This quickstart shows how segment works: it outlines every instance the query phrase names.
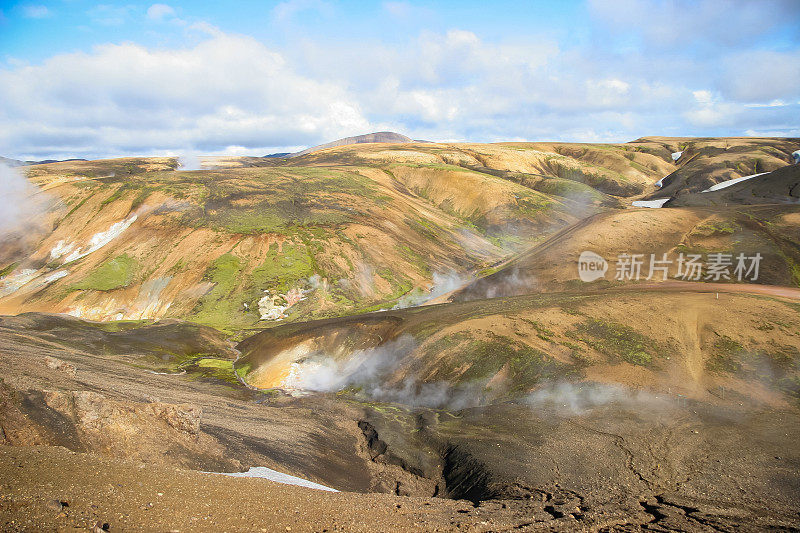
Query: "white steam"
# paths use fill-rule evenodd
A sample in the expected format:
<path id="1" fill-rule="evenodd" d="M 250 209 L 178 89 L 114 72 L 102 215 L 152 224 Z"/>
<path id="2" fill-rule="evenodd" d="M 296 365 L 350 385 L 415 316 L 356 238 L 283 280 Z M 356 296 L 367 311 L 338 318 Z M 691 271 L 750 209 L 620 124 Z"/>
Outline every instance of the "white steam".
<path id="1" fill-rule="evenodd" d="M 352 386 L 361 386 L 366 383 L 376 382 L 391 370 L 397 367 L 401 359 L 407 355 L 416 347 L 416 343 L 411 335 L 405 335 L 374 348 L 354 351 L 347 359 L 337 360 L 324 355 L 310 358 L 293 366 L 293 370 L 284 382 L 285 386 L 312 391 L 335 391 Z"/>
<path id="2" fill-rule="evenodd" d="M 177 170 L 182 171 L 189 171 L 202 170 L 202 165 L 201 161 L 199 157 L 193 154 L 187 154 L 178 158 L 178 166 Z"/>
<path id="3" fill-rule="evenodd" d="M 405 359 L 418 346 L 412 335 L 403 335 L 396 339 L 374 348 L 354 351 L 347 359 L 337 360 L 322 353 L 293 364 L 289 376 L 282 382 L 285 388 L 321 392 L 334 392 L 351 387 L 370 399 L 407 405 L 440 408 L 461 409 L 481 404 L 485 383 L 455 387 L 446 382 L 419 383 L 412 376 L 398 383 L 391 380 L 392 374 L 402 369 Z"/>
<path id="4" fill-rule="evenodd" d="M 46 197 L 38 194 L 38 188 L 29 182 L 18 169 L 0 162 L 0 238 L 34 225 L 38 225 L 47 210 L 49 202 Z"/>
<path id="5" fill-rule="evenodd" d="M 523 401 L 533 407 L 551 409 L 561 415 L 567 415 L 581 414 L 596 408 L 613 405 L 617 407 L 633 410 L 653 410 L 666 407 L 670 402 L 666 397 L 658 396 L 646 391 L 629 389 L 622 386 L 613 384 L 554 382 L 546 385 L 529 394 Z"/>
<path id="6" fill-rule="evenodd" d="M 281 383 L 285 389 L 299 391 L 334 392 L 348 389 L 371 400 L 396 403 L 414 407 L 442 408 L 457 410 L 484 405 L 491 402 L 492 392 L 487 388 L 488 380 L 477 380 L 471 383 L 454 385 L 448 381 L 421 382 L 408 372 L 413 361 L 411 355 L 418 345 L 411 335 L 405 334 L 394 340 L 373 348 L 355 351 L 346 358 L 335 358 L 323 353 L 313 354 L 293 364 L 288 377 Z M 579 415 L 598 408 L 611 407 L 636 412 L 654 412 L 674 405 L 669 396 L 624 387 L 619 385 L 590 382 L 576 383 L 557 381 L 545 383 L 518 401 L 534 409 L 560 416 Z"/>
<path id="7" fill-rule="evenodd" d="M 528 272 L 524 272 L 518 268 L 514 268 L 509 275 L 492 282 L 486 289 L 485 297 L 490 298 L 519 295 L 535 292 L 538 285 L 536 277 L 532 274 Z"/>
<path id="8" fill-rule="evenodd" d="M 463 287 L 475 279 L 473 276 L 460 274 L 454 271 L 444 273 L 434 273 L 432 277 L 432 285 L 429 291 L 413 291 L 400 298 L 394 309 L 400 309 L 422 305 L 439 297 Z"/>

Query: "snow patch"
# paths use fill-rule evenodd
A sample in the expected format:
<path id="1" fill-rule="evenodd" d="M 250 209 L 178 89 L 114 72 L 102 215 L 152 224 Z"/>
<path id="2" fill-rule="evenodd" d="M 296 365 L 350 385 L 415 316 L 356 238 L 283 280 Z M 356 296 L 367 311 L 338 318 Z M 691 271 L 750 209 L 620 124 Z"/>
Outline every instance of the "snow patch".
<path id="1" fill-rule="evenodd" d="M 44 275 L 33 269 L 25 269 L 16 274 L 8 275 L 0 281 L 0 296 L 4 296 L 18 291 L 25 287 L 25 292 L 29 292 L 37 290 L 46 286 L 68 275 L 69 270 L 60 270 Z"/>
<path id="2" fill-rule="evenodd" d="M 646 200 L 641 200 L 632 202 L 633 207 L 657 208 L 660 208 L 667 202 L 672 198 L 660 198 L 662 199 Z"/>
<path id="3" fill-rule="evenodd" d="M 683 152 L 684 151 L 679 151 L 671 154 L 673 161 L 676 161 L 682 156 Z"/>
<path id="4" fill-rule="evenodd" d="M 68 243 L 63 240 L 59 240 L 54 247 L 50 250 L 50 256 L 51 260 L 59 259 L 59 258 L 70 253 L 74 250 L 76 245 L 73 243 Z"/>
<path id="5" fill-rule="evenodd" d="M 235 477 L 261 478 L 283 484 L 294 485 L 319 490 L 334 492 L 339 492 L 338 490 L 298 477 L 287 474 L 265 467 L 251 467 L 248 471 L 244 472 L 224 473 L 214 473 Z"/>
<path id="6" fill-rule="evenodd" d="M 726 188 L 740 182 L 748 180 L 752 178 L 766 174 L 769 172 L 764 172 L 760 173 L 742 177 L 729 180 L 722 182 L 702 191 L 702 193 L 712 192 Z"/>
<path id="7" fill-rule="evenodd" d="M 8 294 L 13 293 L 32 280 L 37 276 L 37 271 L 33 269 L 24 269 L 17 273 L 8 275 L 0 280 L 0 296 L 4 296 Z"/>
<path id="8" fill-rule="evenodd" d="M 72 250 L 75 246 L 74 244 L 60 244 L 64 241 L 59 242 L 54 249 L 58 248 L 60 250 L 71 247 L 71 252 L 63 258 L 66 263 L 82 258 L 103 247 L 120 235 L 139 217 L 135 213 L 127 218 L 110 226 L 108 230 L 94 234 L 91 238 L 86 249 L 79 248 Z"/>
<path id="9" fill-rule="evenodd" d="M 53 282 L 66 276 L 69 274 L 69 270 L 61 270 L 52 273 L 44 277 L 43 282 L 44 284 L 48 284 Z"/>

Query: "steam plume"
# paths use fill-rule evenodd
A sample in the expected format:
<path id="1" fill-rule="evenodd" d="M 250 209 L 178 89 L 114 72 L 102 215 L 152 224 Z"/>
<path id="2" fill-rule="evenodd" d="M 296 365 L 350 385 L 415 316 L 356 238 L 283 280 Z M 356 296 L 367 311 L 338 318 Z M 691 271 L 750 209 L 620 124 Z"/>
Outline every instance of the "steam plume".
<path id="1" fill-rule="evenodd" d="M 532 407 L 552 409 L 558 415 L 570 415 L 581 414 L 596 408 L 612 405 L 632 410 L 665 408 L 670 402 L 664 397 L 660 397 L 645 391 L 629 389 L 618 385 L 595 383 L 582 383 L 554 382 L 545 385 L 528 395 L 524 401 Z"/>
<path id="2" fill-rule="evenodd" d="M 336 360 L 323 354 L 297 363 L 285 385 L 298 389 L 322 392 L 331 392 L 349 388 L 357 389 L 358 393 L 374 400 L 399 403 L 406 405 L 439 408 L 461 409 L 481 404 L 485 383 L 466 386 L 453 386 L 446 382 L 420 383 L 412 377 L 399 382 L 391 382 L 391 375 L 402 368 L 405 358 L 418 346 L 412 335 L 403 335 L 396 339 L 374 348 L 354 351 L 346 360 Z"/>
<path id="3" fill-rule="evenodd" d="M 193 154 L 187 154 L 178 158 L 178 166 L 177 170 L 182 171 L 189 171 L 202 170 L 201 161 L 199 157 Z"/>
<path id="4" fill-rule="evenodd" d="M 399 299 L 395 309 L 400 309 L 418 306 L 462 287 L 474 279 L 473 277 L 466 275 L 461 275 L 454 271 L 444 273 L 434 273 L 432 277 L 432 286 L 428 292 L 419 291 L 415 291 L 405 295 Z"/>
<path id="5" fill-rule="evenodd" d="M 17 168 L 12 167 L 0 162 L 0 238 L 24 229 L 33 223 L 38 225 L 50 204 L 45 197 L 36 194 L 40 191 L 27 180 Z"/>

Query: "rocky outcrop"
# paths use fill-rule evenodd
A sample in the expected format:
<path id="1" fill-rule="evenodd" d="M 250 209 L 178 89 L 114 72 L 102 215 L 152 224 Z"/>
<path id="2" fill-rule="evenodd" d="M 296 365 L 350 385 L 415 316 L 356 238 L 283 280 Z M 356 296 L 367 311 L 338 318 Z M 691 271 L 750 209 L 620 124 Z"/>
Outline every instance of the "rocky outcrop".
<path id="1" fill-rule="evenodd" d="M 75 422 L 79 430 L 86 434 L 96 433 L 105 436 L 118 432 L 125 432 L 129 429 L 149 427 L 166 430 L 170 428 L 191 436 L 198 435 L 202 411 L 200 407 L 187 404 L 171 404 L 159 402 L 148 403 L 112 400 L 99 393 L 90 391 L 44 391 L 44 400 L 48 407 L 54 409 Z"/>
<path id="2" fill-rule="evenodd" d="M 29 418 L 20 408 L 20 395 L 0 379 L 0 445 L 20 446 L 49 445 L 54 444 L 47 433 Z"/>
<path id="3" fill-rule="evenodd" d="M 47 367 L 51 369 L 60 371 L 65 373 L 73 377 L 77 376 L 77 371 L 75 366 L 65 361 L 49 356 L 44 357 L 44 362 Z"/>
<path id="4" fill-rule="evenodd" d="M 206 470 L 235 470 L 241 467 L 238 461 L 226 457 L 225 448 L 214 438 L 201 431 L 202 408 L 196 405 L 164 403 L 159 401 L 141 402 L 111 398 L 98 392 L 83 390 L 31 390 L 19 391 L 0 383 L 0 444 L 21 445 L 59 445 L 75 451 L 91 452 L 114 457 L 126 457 L 159 464 L 168 464 Z"/>

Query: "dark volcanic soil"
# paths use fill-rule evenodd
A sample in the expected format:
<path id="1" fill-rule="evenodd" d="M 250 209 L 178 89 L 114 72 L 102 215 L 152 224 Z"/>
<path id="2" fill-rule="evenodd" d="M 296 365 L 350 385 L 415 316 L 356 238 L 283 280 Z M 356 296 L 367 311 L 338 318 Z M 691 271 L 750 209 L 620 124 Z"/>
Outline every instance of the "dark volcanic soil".
<path id="1" fill-rule="evenodd" d="M 147 353 L 88 352 L 61 343 L 53 331 L 0 327 L 0 372 L 4 377 L 0 399 L 0 523 L 3 530 L 58 530 L 107 524 L 109 530 L 186 531 L 368 531 L 451 530 L 756 531 L 800 528 L 800 417 L 796 408 L 766 409 L 734 397 L 714 406 L 667 395 L 631 394 L 609 403 L 599 395 L 577 409 L 566 408 L 566 394 L 459 411 L 413 410 L 397 405 L 359 402 L 345 395 L 313 395 L 300 398 L 264 394 L 225 381 L 188 375 L 155 375 L 147 369 Z M 253 479 L 230 478 L 197 471 L 243 471 L 252 466 L 266 466 L 349 492 L 333 494 Z M 68 364 L 45 363 L 46 355 Z"/>

